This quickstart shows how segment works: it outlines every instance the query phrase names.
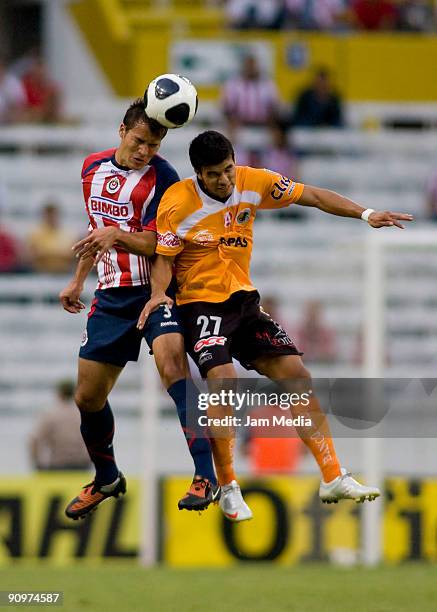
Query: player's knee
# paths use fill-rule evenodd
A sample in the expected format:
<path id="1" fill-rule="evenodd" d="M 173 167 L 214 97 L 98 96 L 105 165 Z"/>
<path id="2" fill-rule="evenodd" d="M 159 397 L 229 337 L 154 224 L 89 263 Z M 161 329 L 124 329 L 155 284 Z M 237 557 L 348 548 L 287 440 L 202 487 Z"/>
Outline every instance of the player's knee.
<path id="1" fill-rule="evenodd" d="M 302 364 L 304 363 L 300 363 L 296 368 L 296 371 L 295 378 L 304 379 L 310 379 L 312 378 L 311 374 L 307 368 Z"/>
<path id="2" fill-rule="evenodd" d="M 167 388 L 179 380 L 186 378 L 187 374 L 184 361 L 175 359 L 169 359 L 160 367 L 160 373 L 163 384 Z"/>
<path id="3" fill-rule="evenodd" d="M 75 394 L 74 399 L 76 405 L 80 411 L 87 412 L 94 412 L 99 410 L 103 407 L 104 403 L 102 404 L 96 397 L 96 396 L 78 388 Z"/>
<path id="4" fill-rule="evenodd" d="M 307 384 L 312 379 L 311 374 L 307 368 L 304 365 L 300 359 L 284 359 L 280 364 L 279 370 L 276 374 L 277 378 L 290 379 L 297 381 L 302 381 L 302 383 Z"/>

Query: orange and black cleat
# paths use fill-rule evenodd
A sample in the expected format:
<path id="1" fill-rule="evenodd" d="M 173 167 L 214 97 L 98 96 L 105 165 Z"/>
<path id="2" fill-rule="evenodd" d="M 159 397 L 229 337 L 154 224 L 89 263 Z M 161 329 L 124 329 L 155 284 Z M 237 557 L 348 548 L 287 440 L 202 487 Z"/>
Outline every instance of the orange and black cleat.
<path id="1" fill-rule="evenodd" d="M 96 485 L 95 481 L 85 485 L 79 495 L 72 500 L 68 505 L 65 511 L 66 516 L 74 520 L 83 518 L 95 510 L 98 505 L 110 497 L 118 497 L 126 493 L 126 479 L 120 471 L 117 480 L 109 485 Z"/>
<path id="2" fill-rule="evenodd" d="M 178 503 L 179 510 L 185 509 L 190 511 L 193 510 L 201 511 L 206 509 L 212 503 L 220 501 L 221 489 L 218 484 L 213 485 L 208 479 L 196 476 L 193 480 L 190 489 L 182 499 Z"/>

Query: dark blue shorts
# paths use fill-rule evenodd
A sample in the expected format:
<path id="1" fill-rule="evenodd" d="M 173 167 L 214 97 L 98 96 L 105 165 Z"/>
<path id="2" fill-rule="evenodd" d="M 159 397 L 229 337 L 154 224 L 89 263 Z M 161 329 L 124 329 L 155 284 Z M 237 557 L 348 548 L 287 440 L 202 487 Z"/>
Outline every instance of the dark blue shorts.
<path id="1" fill-rule="evenodd" d="M 139 356 L 141 341 L 145 338 L 151 350 L 154 339 L 161 335 L 171 333 L 182 333 L 182 327 L 177 314 L 177 308 L 175 304 L 171 309 L 165 304 L 151 314 L 142 332 L 136 328 L 139 316 L 145 304 L 150 299 L 150 291 L 148 287 L 123 287 L 101 290 L 96 290 L 88 317 L 88 323 L 83 335 L 79 357 L 90 360 L 107 363 L 122 367 L 129 361 L 137 361 Z M 175 298 L 169 290 L 168 295 Z"/>

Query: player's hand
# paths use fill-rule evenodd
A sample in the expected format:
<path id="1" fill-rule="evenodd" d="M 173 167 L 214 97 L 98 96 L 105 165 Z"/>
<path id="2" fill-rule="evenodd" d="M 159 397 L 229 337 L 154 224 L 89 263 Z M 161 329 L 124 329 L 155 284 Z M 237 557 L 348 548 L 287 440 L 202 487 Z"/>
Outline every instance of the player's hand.
<path id="1" fill-rule="evenodd" d="M 80 299 L 81 289 L 77 284 L 72 281 L 64 290 L 60 292 L 59 297 L 61 303 L 63 307 L 67 312 L 74 313 L 78 313 L 86 307 Z"/>
<path id="2" fill-rule="evenodd" d="M 368 224 L 374 228 L 389 227 L 395 226 L 401 229 L 405 229 L 404 225 L 399 222 L 402 221 L 414 221 L 413 215 L 401 213 L 388 211 L 378 212 L 380 211 L 376 211 L 371 213 L 368 220 Z"/>
<path id="3" fill-rule="evenodd" d="M 173 301 L 170 297 L 165 294 L 159 294 L 161 295 L 152 296 L 150 300 L 146 304 L 141 313 L 138 320 L 137 327 L 140 331 L 143 329 L 146 322 L 151 313 L 158 309 L 162 305 L 167 305 L 170 309 L 173 305 Z"/>
<path id="4" fill-rule="evenodd" d="M 96 265 L 113 246 L 116 241 L 119 229 L 114 226 L 108 226 L 108 227 L 96 229 L 89 233 L 88 236 L 74 244 L 72 248 L 75 254 L 78 259 L 85 259 L 89 257 L 94 257 L 94 265 Z"/>

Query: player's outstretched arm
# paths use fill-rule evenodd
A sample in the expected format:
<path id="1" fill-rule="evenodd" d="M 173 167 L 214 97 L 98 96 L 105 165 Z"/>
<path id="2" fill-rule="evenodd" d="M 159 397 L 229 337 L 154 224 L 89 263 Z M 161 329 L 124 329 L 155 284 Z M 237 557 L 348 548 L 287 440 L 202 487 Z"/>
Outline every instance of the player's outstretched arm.
<path id="1" fill-rule="evenodd" d="M 399 228 L 404 229 L 401 221 L 413 221 L 413 216 L 409 214 L 387 211 L 375 211 L 371 209 L 366 209 L 353 201 L 335 192 L 326 189 L 305 185 L 303 192 L 297 204 L 305 206 L 315 207 L 327 213 L 339 216 L 357 218 L 364 218 L 373 228 L 388 227 L 395 226 Z M 361 216 L 365 213 L 364 217 Z"/>
<path id="2" fill-rule="evenodd" d="M 155 260 L 152 265 L 151 278 L 152 291 L 150 300 L 146 304 L 140 315 L 137 325 L 137 329 L 143 329 L 149 315 L 161 305 L 165 304 L 172 308 L 173 301 L 170 297 L 166 295 L 166 291 L 172 279 L 172 269 L 174 258 L 173 256 L 157 255 Z"/>
<path id="3" fill-rule="evenodd" d="M 156 235 L 154 231 L 130 232 L 126 232 L 115 226 L 109 226 L 102 228 L 94 229 L 83 239 L 79 241 L 73 246 L 73 250 L 78 258 L 84 258 L 93 257 L 95 265 L 99 262 L 108 251 L 115 246 L 123 249 L 130 253 L 149 257 L 154 254 L 156 246 Z"/>
<path id="4" fill-rule="evenodd" d="M 60 292 L 59 297 L 61 304 L 66 311 L 72 313 L 78 313 L 86 307 L 80 299 L 80 296 L 83 290 L 84 283 L 89 273 L 93 266 L 93 259 L 90 257 L 86 259 L 80 259 L 77 265 L 74 277 L 67 286 Z"/>

